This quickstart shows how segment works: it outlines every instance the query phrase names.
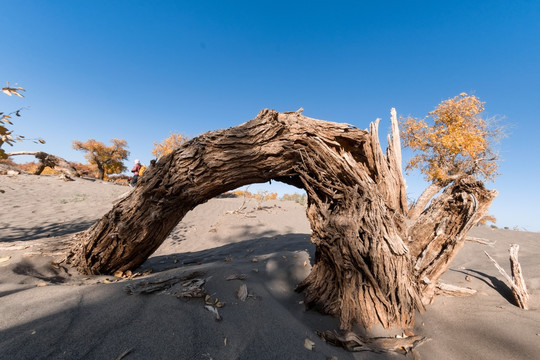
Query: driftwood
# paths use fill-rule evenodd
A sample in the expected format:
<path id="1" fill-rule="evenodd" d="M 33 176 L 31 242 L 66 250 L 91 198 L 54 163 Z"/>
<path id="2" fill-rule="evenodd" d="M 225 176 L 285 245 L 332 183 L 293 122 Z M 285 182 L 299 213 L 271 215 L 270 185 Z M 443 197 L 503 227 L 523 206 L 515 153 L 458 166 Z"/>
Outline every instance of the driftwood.
<path id="1" fill-rule="evenodd" d="M 331 331 L 324 331 L 317 334 L 327 342 L 333 345 L 342 347 L 349 351 L 355 352 L 368 351 L 378 353 L 387 353 L 392 352 L 406 354 L 411 351 L 417 346 L 418 346 L 430 339 L 421 336 L 399 337 L 386 337 L 366 338 L 352 332 L 347 332 L 343 335 L 339 335 L 337 332 Z"/>
<path id="2" fill-rule="evenodd" d="M 437 282 L 464 243 L 467 232 L 484 216 L 496 192 L 485 189 L 482 183 L 471 177 L 456 178 L 413 220 L 409 219 L 405 183 L 401 169 L 401 151 L 397 119 L 394 110 L 391 118 L 392 128 L 386 153 L 382 151 L 378 136 L 378 119 L 366 131 L 349 125 L 317 120 L 303 116 L 301 112 L 280 113 L 265 109 L 253 120 L 229 129 L 207 133 L 193 139 L 172 153 L 163 157 L 145 172 L 134 189 L 86 232 L 76 235 L 77 245 L 72 248 L 65 260 L 84 274 L 105 274 L 137 268 L 157 249 L 186 213 L 198 205 L 225 192 L 245 185 L 276 180 L 305 189 L 308 201 L 306 213 L 312 229 L 311 240 L 316 246 L 314 265 L 310 274 L 296 289 L 305 293 L 305 304 L 340 318 L 341 329 L 350 329 L 357 323 L 366 327 L 379 323 L 386 327 L 394 326 L 409 327 L 414 323 L 414 312 L 433 300 Z"/>
<path id="3" fill-rule="evenodd" d="M 33 155 L 39 160 L 38 165 L 36 169 L 33 174 L 35 175 L 39 175 L 43 172 L 46 167 L 50 167 L 54 170 L 58 171 L 68 177 L 80 177 L 80 175 L 76 169 L 68 162 L 64 159 L 60 157 L 50 154 L 43 152 L 18 151 L 20 152 L 13 152 L 6 154 L 8 157 L 20 155 Z"/>
<path id="4" fill-rule="evenodd" d="M 125 288 L 125 291 L 130 294 L 148 294 L 169 289 L 179 282 L 188 280 L 189 282 L 185 287 L 190 289 L 192 294 L 194 291 L 194 287 L 190 285 L 196 285 L 199 290 L 204 285 L 204 281 L 197 282 L 191 281 L 205 274 L 201 272 L 193 272 L 186 275 L 162 278 L 142 280 L 128 284 Z M 204 292 L 200 292 L 200 296 L 185 296 L 188 297 L 200 297 L 204 296 Z M 173 294 L 177 296 L 181 294 Z"/>
<path id="5" fill-rule="evenodd" d="M 528 306 L 529 294 L 526 286 L 518 259 L 519 244 L 512 244 L 509 250 L 510 256 L 511 271 L 512 277 L 510 277 L 500 265 L 486 252 L 485 253 L 488 258 L 492 261 L 495 266 L 507 281 L 510 285 L 513 296 L 517 306 L 523 309 L 528 310 Z"/>
<path id="6" fill-rule="evenodd" d="M 466 241 L 473 242 L 492 247 L 496 244 L 496 241 L 492 241 L 482 238 L 467 236 L 466 239 Z"/>
<path id="7" fill-rule="evenodd" d="M 438 282 L 436 288 L 436 295 L 440 295 L 456 297 L 460 297 L 469 296 L 473 295 L 477 293 L 477 291 L 473 289 L 461 287 L 454 285 Z"/>

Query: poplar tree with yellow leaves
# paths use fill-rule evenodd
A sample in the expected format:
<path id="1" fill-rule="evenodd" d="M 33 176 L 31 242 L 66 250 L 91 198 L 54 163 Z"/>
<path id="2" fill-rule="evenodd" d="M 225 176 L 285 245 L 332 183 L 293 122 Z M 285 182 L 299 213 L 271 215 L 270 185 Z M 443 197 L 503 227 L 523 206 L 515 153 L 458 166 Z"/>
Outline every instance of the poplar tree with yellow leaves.
<path id="1" fill-rule="evenodd" d="M 179 148 L 187 141 L 186 137 L 180 134 L 171 132 L 169 136 L 160 143 L 154 142 L 154 148 L 151 152 L 154 157 L 158 159 L 166 155 Z"/>
<path id="2" fill-rule="evenodd" d="M 463 176 L 471 175 L 482 181 L 493 180 L 497 174 L 498 156 L 493 149 L 493 143 L 503 135 L 502 128 L 493 126 L 489 121 L 480 115 L 484 110 L 484 104 L 475 95 L 462 94 L 442 102 L 424 119 L 409 117 L 400 121 L 401 135 L 403 145 L 415 151 L 415 155 L 409 160 L 406 166 L 407 171 L 418 169 L 430 184 L 411 207 L 409 213 L 409 219 L 416 219 L 421 213 L 432 198 L 442 189 Z"/>
<path id="3" fill-rule="evenodd" d="M 129 155 L 129 151 L 127 149 L 127 142 L 122 139 L 118 139 L 114 138 L 109 141 L 113 144 L 110 146 L 106 146 L 105 144 L 94 139 L 90 139 L 85 142 L 82 142 L 77 140 L 73 141 L 73 149 L 86 152 L 85 157 L 89 162 L 92 165 L 96 166 L 98 173 L 97 178 L 103 180 L 106 174 L 113 174 L 120 173 L 126 170 L 126 168 L 123 164 L 123 160 L 127 159 Z"/>

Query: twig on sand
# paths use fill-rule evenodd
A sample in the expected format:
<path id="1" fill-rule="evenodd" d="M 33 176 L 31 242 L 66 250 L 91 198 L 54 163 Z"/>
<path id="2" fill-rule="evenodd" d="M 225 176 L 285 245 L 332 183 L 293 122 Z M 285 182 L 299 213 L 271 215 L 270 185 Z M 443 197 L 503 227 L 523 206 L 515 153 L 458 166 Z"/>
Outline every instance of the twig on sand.
<path id="1" fill-rule="evenodd" d="M 483 238 L 479 238 L 475 237 L 467 236 L 465 240 L 470 242 L 474 242 L 492 247 L 495 245 L 496 241 L 491 241 Z"/>
<path id="2" fill-rule="evenodd" d="M 114 359 L 116 360 L 120 360 L 122 359 L 130 353 L 134 349 L 132 348 L 125 350 L 124 352 Z"/>

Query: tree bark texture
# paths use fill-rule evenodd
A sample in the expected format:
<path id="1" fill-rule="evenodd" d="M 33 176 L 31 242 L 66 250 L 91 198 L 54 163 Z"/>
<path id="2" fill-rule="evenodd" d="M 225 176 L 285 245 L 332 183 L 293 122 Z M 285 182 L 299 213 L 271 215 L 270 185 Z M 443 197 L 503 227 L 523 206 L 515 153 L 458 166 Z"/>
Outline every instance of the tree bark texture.
<path id="1" fill-rule="evenodd" d="M 413 325 L 415 310 L 422 309 L 434 294 L 434 285 L 464 241 L 466 233 L 484 214 L 497 192 L 485 190 L 481 183 L 469 178 L 461 179 L 448 188 L 414 222 L 408 219 L 405 182 L 401 170 L 401 150 L 396 115 L 392 112 L 392 132 L 388 139 L 388 150 L 383 154 L 378 137 L 378 120 L 370 125 L 369 130 L 361 130 L 349 125 L 317 120 L 303 116 L 301 112 L 279 113 L 265 108 L 255 119 L 230 129 L 206 133 L 194 139 L 148 168 L 132 192 L 87 231 L 77 235 L 78 241 L 65 260 L 85 273 L 102 274 L 137 268 L 154 252 L 188 211 L 222 193 L 249 184 L 277 180 L 305 189 L 308 196 L 307 216 L 312 228 L 311 240 L 317 247 L 312 271 L 298 287 L 306 296 L 305 303 L 340 318 L 342 329 L 349 329 L 357 323 L 367 327 L 379 322 L 386 327 L 395 326 L 408 327 Z"/>
<path id="2" fill-rule="evenodd" d="M 36 175 L 40 175 L 44 170 L 47 166 L 68 176 L 75 177 L 79 177 L 80 175 L 74 167 L 62 158 L 54 155 L 43 152 L 37 152 L 22 151 L 18 152 L 7 153 L 8 156 L 25 155 L 32 155 L 36 157 L 39 161 L 36 169 L 33 174 Z"/>

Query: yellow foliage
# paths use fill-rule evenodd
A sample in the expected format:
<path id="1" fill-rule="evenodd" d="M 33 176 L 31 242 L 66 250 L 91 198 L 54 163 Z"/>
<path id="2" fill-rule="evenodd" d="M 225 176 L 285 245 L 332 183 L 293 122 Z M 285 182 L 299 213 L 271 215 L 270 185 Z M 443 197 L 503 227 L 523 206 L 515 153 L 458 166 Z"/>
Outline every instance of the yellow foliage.
<path id="1" fill-rule="evenodd" d="M 176 149 L 180 147 L 187 141 L 186 137 L 180 134 L 171 132 L 168 138 L 164 139 L 161 143 L 153 142 L 154 148 L 151 152 L 154 157 L 158 159 L 172 152 Z"/>
<path id="2" fill-rule="evenodd" d="M 61 173 L 53 169 L 47 166 L 48 167 L 45 167 L 41 174 L 42 175 L 58 175 Z"/>
<path id="3" fill-rule="evenodd" d="M 420 120 L 410 117 L 400 121 L 401 135 L 405 147 L 411 148 L 417 154 L 406 164 L 406 170 L 419 169 L 426 177 L 431 182 L 447 183 L 458 176 L 468 174 L 491 181 L 497 173 L 497 156 L 492 152 L 490 139 L 500 136 L 500 129 L 493 130 L 488 127 L 488 123 L 479 115 L 484 109 L 484 103 L 474 96 L 462 92 L 460 95 L 442 102 L 433 111 L 429 112 L 425 120 Z"/>
<path id="4" fill-rule="evenodd" d="M 258 193 L 254 194 L 247 190 L 236 190 L 231 193 L 235 196 L 238 197 L 252 198 L 258 201 L 276 200 L 278 195 L 277 193 L 270 193 L 267 191 L 259 191 Z"/>
<path id="5" fill-rule="evenodd" d="M 117 139 L 115 138 L 110 140 L 112 144 L 111 146 L 106 146 L 105 144 L 94 139 L 90 139 L 85 142 L 77 141 L 78 140 L 73 141 L 73 148 L 76 150 L 80 150 L 86 152 L 85 157 L 89 162 L 91 164 L 96 166 L 98 171 L 98 178 L 103 180 L 106 174 L 114 174 L 123 172 L 126 168 L 123 164 L 123 160 L 126 160 L 130 152 L 126 150 L 127 146 L 127 142 L 122 139 Z"/>

